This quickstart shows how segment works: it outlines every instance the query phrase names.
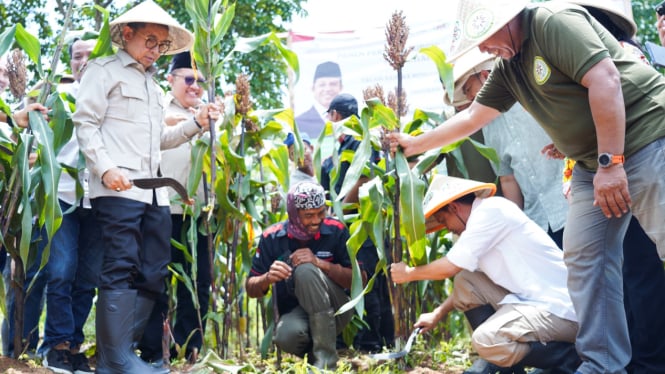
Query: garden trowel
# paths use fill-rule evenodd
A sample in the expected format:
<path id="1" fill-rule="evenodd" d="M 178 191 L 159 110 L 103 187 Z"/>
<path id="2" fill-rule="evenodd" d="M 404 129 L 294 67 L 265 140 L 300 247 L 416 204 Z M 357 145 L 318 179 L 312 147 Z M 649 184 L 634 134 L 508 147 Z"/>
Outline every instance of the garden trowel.
<path id="1" fill-rule="evenodd" d="M 395 359 L 403 357 L 407 355 L 410 351 L 414 340 L 421 330 L 421 328 L 419 327 L 412 332 L 406 343 L 406 344 L 402 350 L 397 352 L 380 353 L 374 354 L 370 354 L 369 357 L 376 360 L 384 360 Z"/>

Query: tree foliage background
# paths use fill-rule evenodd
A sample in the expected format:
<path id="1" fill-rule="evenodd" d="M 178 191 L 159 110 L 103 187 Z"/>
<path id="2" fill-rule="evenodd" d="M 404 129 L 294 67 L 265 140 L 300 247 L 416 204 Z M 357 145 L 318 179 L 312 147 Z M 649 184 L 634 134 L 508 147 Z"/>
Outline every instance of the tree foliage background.
<path id="1" fill-rule="evenodd" d="M 243 73 L 250 77 L 252 85 L 252 96 L 259 108 L 275 108 L 283 106 L 282 96 L 288 80 L 287 68 L 276 50 L 266 45 L 251 54 L 237 55 L 233 62 L 226 65 L 223 90 L 230 88 L 239 74 Z M 260 35 L 272 32 L 285 32 L 287 24 L 297 15 L 306 15 L 301 5 L 307 0 L 237 0 L 236 5 L 236 14 L 227 37 L 222 41 L 224 54 L 228 53 L 233 47 L 235 38 L 239 37 Z M 9 26 L 20 23 L 30 30 L 42 40 L 42 56 L 50 56 L 53 51 L 49 50 L 55 45 L 54 40 L 60 27 L 67 4 L 65 0 L 55 0 L 55 9 L 47 8 L 47 0 L 24 0 L 12 2 L 4 1 L 0 4 L 0 30 L 4 30 Z M 98 5 L 109 10 L 111 20 L 142 1 L 131 1 L 121 8 L 111 0 L 93 0 L 79 7 L 72 22 L 73 30 L 86 28 L 98 31 L 102 21 L 99 14 L 92 5 Z M 191 30 L 192 24 L 185 9 L 184 0 L 157 0 L 155 1 L 175 18 Z M 65 52 L 62 66 L 66 67 L 69 56 Z M 48 19 L 57 20 L 53 28 Z M 166 65 L 168 60 L 162 59 L 162 65 Z"/>
<path id="2" fill-rule="evenodd" d="M 275 50 L 265 46 L 253 53 L 240 56 L 227 66 L 225 81 L 232 84 L 240 72 L 250 76 L 252 86 L 252 96 L 258 107 L 265 108 L 283 107 L 282 96 L 288 80 L 287 69 Z M 236 5 L 236 16 L 229 31 L 229 37 L 223 42 L 225 51 L 230 51 L 233 45 L 232 38 L 264 34 L 272 31 L 279 32 L 287 31 L 285 26 L 297 15 L 306 15 L 303 5 L 307 0 L 237 0 Z M 34 32 L 42 41 L 42 56 L 48 56 L 53 52 L 48 49 L 53 47 L 56 33 L 61 25 L 67 2 L 63 0 L 55 0 L 55 9 L 46 6 L 47 0 L 36 0 L 8 1 L 0 2 L 0 30 L 4 30 L 14 24 L 21 23 L 29 30 L 38 30 Z M 108 9 L 112 19 L 140 1 L 130 1 L 121 9 L 111 0 L 93 0 L 80 7 L 73 21 L 74 29 L 87 28 L 98 30 L 102 22 L 92 5 L 96 4 Z M 656 16 L 653 7 L 661 1 L 645 0 L 632 0 L 632 7 L 635 20 L 638 26 L 637 40 L 642 44 L 648 40 L 658 42 L 655 26 Z M 185 10 L 184 0 L 157 0 L 155 1 L 181 22 L 191 28 L 191 22 Z M 57 20 L 53 28 L 48 19 Z M 68 55 L 64 52 L 63 61 L 68 61 Z"/>

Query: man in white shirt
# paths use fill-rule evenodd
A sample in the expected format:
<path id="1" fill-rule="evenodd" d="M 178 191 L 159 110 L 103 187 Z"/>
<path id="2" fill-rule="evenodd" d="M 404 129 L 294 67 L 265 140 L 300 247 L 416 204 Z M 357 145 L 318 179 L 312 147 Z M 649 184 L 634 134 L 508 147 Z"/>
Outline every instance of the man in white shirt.
<path id="1" fill-rule="evenodd" d="M 556 368 L 556 372 L 573 373 L 580 363 L 574 344 L 577 327 L 576 317 L 566 286 L 567 271 L 563 261 L 563 253 L 540 227 L 526 216 L 517 205 L 502 197 L 493 197 L 496 187 L 492 184 L 439 175 L 433 179 L 424 201 L 427 232 L 433 232 L 445 228 L 460 236 L 446 256 L 427 265 L 411 267 L 402 262 L 390 265 L 393 282 L 400 283 L 421 280 L 441 280 L 455 276 L 453 294 L 431 314 L 424 314 L 415 325 L 428 330 L 454 308 L 463 311 L 473 329 L 472 344 L 480 356 L 497 367 L 488 372 L 512 372 L 514 365 L 544 368 Z"/>

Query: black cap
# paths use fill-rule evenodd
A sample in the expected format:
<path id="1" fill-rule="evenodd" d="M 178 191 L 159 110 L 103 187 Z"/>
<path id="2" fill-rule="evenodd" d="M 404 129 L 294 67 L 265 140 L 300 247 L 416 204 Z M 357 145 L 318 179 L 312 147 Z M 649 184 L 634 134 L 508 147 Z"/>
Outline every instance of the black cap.
<path id="1" fill-rule="evenodd" d="M 177 54 L 173 56 L 170 67 L 170 72 L 171 72 L 177 69 L 184 68 L 192 68 L 191 55 L 189 51 L 185 51 Z"/>
<path id="2" fill-rule="evenodd" d="M 315 72 L 314 79 L 315 80 L 319 78 L 330 77 L 337 77 L 341 78 L 341 71 L 339 66 L 336 62 L 328 61 L 318 65 Z"/>
<path id="3" fill-rule="evenodd" d="M 346 93 L 342 93 L 333 98 L 327 112 L 334 110 L 340 114 L 344 118 L 350 117 L 352 115 L 358 116 L 358 104 L 356 99 L 351 95 Z"/>

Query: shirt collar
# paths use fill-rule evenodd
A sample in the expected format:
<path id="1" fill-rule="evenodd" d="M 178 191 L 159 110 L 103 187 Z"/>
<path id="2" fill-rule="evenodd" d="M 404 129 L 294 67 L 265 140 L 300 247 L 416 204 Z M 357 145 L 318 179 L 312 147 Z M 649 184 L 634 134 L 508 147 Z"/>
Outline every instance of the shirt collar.
<path id="1" fill-rule="evenodd" d="M 138 68 L 143 72 L 147 74 L 152 75 L 157 71 L 153 64 L 146 69 L 128 53 L 123 49 L 119 49 L 117 53 L 118 58 L 125 67 L 130 66 L 134 66 Z"/>

